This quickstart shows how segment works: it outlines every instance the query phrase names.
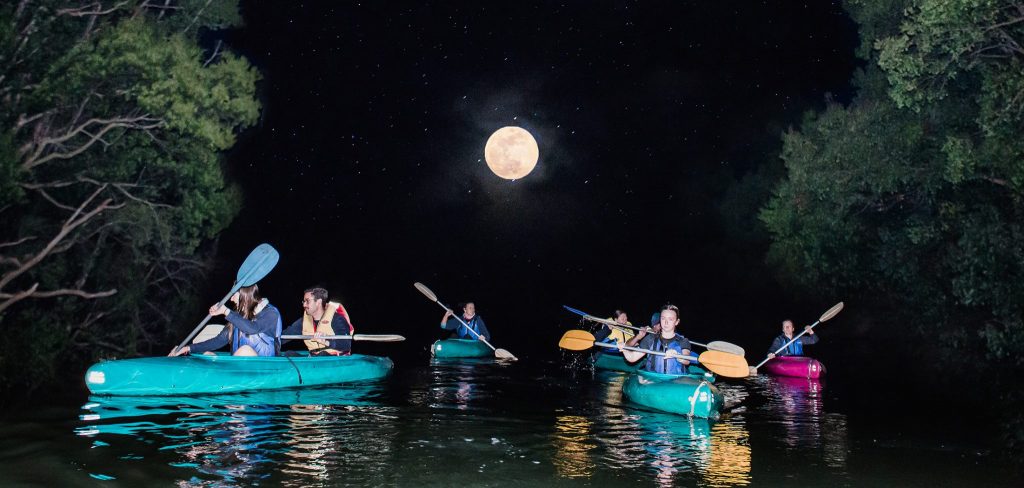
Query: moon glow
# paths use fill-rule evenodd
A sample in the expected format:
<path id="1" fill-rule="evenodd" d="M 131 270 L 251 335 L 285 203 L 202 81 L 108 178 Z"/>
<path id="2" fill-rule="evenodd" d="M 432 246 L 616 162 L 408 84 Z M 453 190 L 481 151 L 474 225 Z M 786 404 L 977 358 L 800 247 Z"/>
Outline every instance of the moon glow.
<path id="1" fill-rule="evenodd" d="M 524 129 L 514 126 L 507 126 L 499 129 L 492 134 L 487 141 L 484 150 L 485 161 L 493 173 L 502 178 L 510 180 L 520 179 L 530 173 L 536 166 L 539 156 L 539 149 L 536 141 L 532 135 Z"/>

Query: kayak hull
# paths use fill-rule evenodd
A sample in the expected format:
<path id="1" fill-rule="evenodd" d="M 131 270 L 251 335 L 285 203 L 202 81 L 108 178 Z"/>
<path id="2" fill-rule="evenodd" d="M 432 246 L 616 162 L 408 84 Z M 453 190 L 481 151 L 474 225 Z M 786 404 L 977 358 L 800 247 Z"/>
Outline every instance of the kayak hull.
<path id="1" fill-rule="evenodd" d="M 596 353 L 594 357 L 593 362 L 595 368 L 599 369 L 626 372 L 629 373 L 636 372 L 639 368 L 641 361 L 632 364 L 626 361 L 622 354 Z"/>
<path id="2" fill-rule="evenodd" d="M 707 418 L 717 418 L 724 401 L 723 396 L 713 384 L 713 375 L 707 374 L 669 375 L 640 371 L 627 379 L 623 385 L 623 393 L 634 403 L 658 410 L 692 417 Z"/>
<path id="3" fill-rule="evenodd" d="M 157 357 L 104 361 L 93 365 L 86 373 L 86 384 L 92 393 L 98 395 L 182 395 L 227 393 L 370 381 L 386 377 L 394 367 L 390 358 L 364 355 L 336 356 L 311 356 L 241 357 L 221 353 L 214 355 L 200 355 L 180 357 Z"/>
<path id="4" fill-rule="evenodd" d="M 477 340 L 461 339 L 446 339 L 437 341 L 430 347 L 432 357 L 441 359 L 452 358 L 475 358 L 494 357 L 494 351 L 481 341 Z"/>
<path id="5" fill-rule="evenodd" d="M 826 372 L 825 366 L 820 362 L 812 358 L 803 356 L 784 356 L 771 359 L 765 363 L 764 369 L 767 374 L 775 376 L 815 379 L 821 378 Z"/>

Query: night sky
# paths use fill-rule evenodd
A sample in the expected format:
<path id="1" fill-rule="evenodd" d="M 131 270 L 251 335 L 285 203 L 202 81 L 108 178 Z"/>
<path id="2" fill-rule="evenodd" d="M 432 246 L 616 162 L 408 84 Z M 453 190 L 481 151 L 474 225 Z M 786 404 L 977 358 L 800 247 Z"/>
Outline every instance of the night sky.
<path id="1" fill-rule="evenodd" d="M 424 348 L 436 337 L 441 310 L 413 289 L 414 280 L 426 283 L 449 305 L 471 298 L 493 332 L 495 344 L 516 352 L 554 353 L 558 335 L 577 321 L 559 307 L 565 303 L 604 317 L 622 306 L 641 324 L 665 301 L 682 307 L 682 333 L 700 340 L 729 340 L 760 350 L 746 339 L 770 340 L 784 314 L 810 322 L 837 300 L 806 303 L 774 284 L 763 264 L 763 244 L 726 234 L 720 206 L 727 190 L 744 174 L 777 160 L 781 132 L 798 123 L 804 111 L 823 108 L 827 96 L 843 102 L 851 97 L 857 30 L 839 6 L 822 2 L 587 2 L 409 2 L 319 3 L 243 2 L 244 28 L 218 34 L 261 71 L 262 116 L 257 126 L 244 132 L 228 159 L 229 173 L 244 189 L 246 208 L 220 240 L 218 270 L 210 279 L 209 301 L 220 299 L 245 255 L 260 242 L 269 242 L 281 252 L 281 262 L 260 286 L 289 322 L 299 317 L 302 288 L 321 283 L 345 303 L 361 333 L 404 333 L 413 347 Z M 492 131 L 510 124 L 530 130 L 541 146 L 538 167 L 521 181 L 500 180 L 483 163 L 483 146 Z"/>

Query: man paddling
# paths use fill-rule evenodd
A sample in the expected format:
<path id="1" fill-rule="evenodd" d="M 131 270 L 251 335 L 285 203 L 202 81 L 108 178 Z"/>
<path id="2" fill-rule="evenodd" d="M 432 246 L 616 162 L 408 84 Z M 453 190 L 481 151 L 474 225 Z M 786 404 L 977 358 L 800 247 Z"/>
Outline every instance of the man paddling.
<path id="1" fill-rule="evenodd" d="M 686 374 L 690 361 L 682 358 L 691 356 L 689 340 L 675 331 L 679 323 L 679 310 L 676 306 L 669 304 L 662 307 L 660 314 L 660 323 L 661 329 L 659 333 L 647 335 L 640 341 L 640 348 L 667 353 L 664 357 L 656 355 L 649 355 L 646 362 L 640 367 L 644 370 L 659 373 L 678 375 Z M 621 349 L 625 344 L 619 343 L 619 348 L 628 362 L 635 362 L 644 357 L 646 353 Z"/>
<path id="2" fill-rule="evenodd" d="M 811 326 L 805 326 L 807 333 L 791 343 L 784 349 L 778 352 L 778 356 L 803 356 L 803 346 L 815 344 L 819 341 L 819 338 L 814 332 Z M 782 331 L 784 332 L 775 338 L 768 352 L 767 357 L 771 359 L 776 357 L 775 352 L 788 342 L 793 339 L 794 325 L 792 321 L 787 319 L 782 322 Z"/>
<path id="3" fill-rule="evenodd" d="M 304 341 L 311 355 L 350 355 L 352 341 L 348 339 L 319 339 L 323 336 L 338 335 L 354 335 L 354 328 L 344 307 L 339 302 L 329 302 L 329 295 L 326 289 L 318 287 L 314 287 L 304 290 L 302 304 L 304 312 L 302 318 L 298 319 L 284 331 L 281 335 L 301 335 L 314 336 L 314 339 Z"/>
<path id="4" fill-rule="evenodd" d="M 489 342 L 491 340 L 491 336 L 484 322 L 480 316 L 476 314 L 475 304 L 472 302 L 468 302 L 463 305 L 462 321 L 471 328 L 475 332 Z M 451 310 L 447 310 L 441 320 L 441 328 L 450 331 L 454 331 L 454 338 L 463 339 L 476 340 L 476 336 L 467 330 L 465 326 L 455 317 Z"/>

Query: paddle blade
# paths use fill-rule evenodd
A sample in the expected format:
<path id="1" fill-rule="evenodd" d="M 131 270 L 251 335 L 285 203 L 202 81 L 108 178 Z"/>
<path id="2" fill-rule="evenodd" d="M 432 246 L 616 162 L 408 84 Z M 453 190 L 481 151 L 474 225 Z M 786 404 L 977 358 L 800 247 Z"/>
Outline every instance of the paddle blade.
<path id="1" fill-rule="evenodd" d="M 244 261 L 238 271 L 235 285 L 239 287 L 246 287 L 254 284 L 264 277 L 275 267 L 279 260 L 279 253 L 271 245 L 264 243 L 256 247 Z"/>
<path id="2" fill-rule="evenodd" d="M 420 282 L 414 283 L 414 287 L 433 302 L 437 302 L 437 297 L 430 289 Z"/>
<path id="3" fill-rule="evenodd" d="M 219 324 L 209 324 L 193 339 L 192 343 L 204 342 L 213 338 L 219 335 L 226 325 Z"/>
<path id="4" fill-rule="evenodd" d="M 734 378 L 742 378 L 747 377 L 750 373 L 749 365 L 743 357 L 719 351 L 706 351 L 699 356 L 699 362 L 712 372 L 722 376 Z"/>
<path id="5" fill-rule="evenodd" d="M 588 332 L 581 330 L 569 330 L 563 335 L 558 344 L 560 348 L 569 350 L 578 351 L 590 349 L 594 345 L 595 337 Z"/>
<path id="6" fill-rule="evenodd" d="M 707 344 L 706 348 L 711 351 L 718 351 L 741 356 L 745 356 L 745 352 L 743 348 L 734 344 L 722 341 L 712 341 Z"/>
<path id="7" fill-rule="evenodd" d="M 496 359 L 502 359 L 514 361 L 518 360 L 513 354 L 506 350 L 501 348 L 499 348 L 494 350 Z"/>
<path id="8" fill-rule="evenodd" d="M 819 318 L 819 322 L 824 322 L 832 318 L 836 315 L 842 310 L 844 306 L 844 302 L 839 302 L 827 311 Z"/>
<path id="9" fill-rule="evenodd" d="M 570 312 L 585 317 L 590 315 L 580 310 L 570 307 L 566 305 L 563 305 L 563 308 Z"/>

